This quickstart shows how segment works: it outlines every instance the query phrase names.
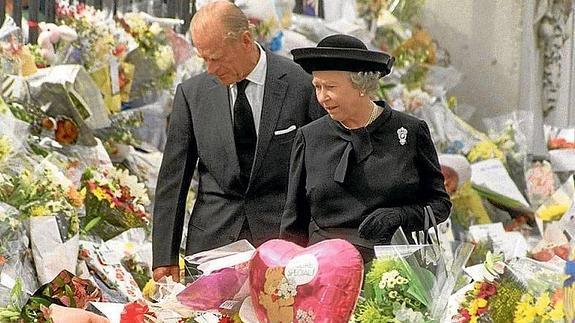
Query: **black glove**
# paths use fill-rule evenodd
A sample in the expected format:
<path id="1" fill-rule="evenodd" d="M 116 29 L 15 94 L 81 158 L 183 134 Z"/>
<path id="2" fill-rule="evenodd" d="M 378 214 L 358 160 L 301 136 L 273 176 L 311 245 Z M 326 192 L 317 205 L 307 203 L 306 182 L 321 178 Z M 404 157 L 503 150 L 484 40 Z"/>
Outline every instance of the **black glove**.
<path id="1" fill-rule="evenodd" d="M 400 213 L 402 209 L 396 208 L 378 208 L 366 217 L 360 225 L 358 229 L 359 236 L 364 239 L 373 240 L 384 243 L 389 243 L 396 230 L 402 225 L 402 219 Z"/>

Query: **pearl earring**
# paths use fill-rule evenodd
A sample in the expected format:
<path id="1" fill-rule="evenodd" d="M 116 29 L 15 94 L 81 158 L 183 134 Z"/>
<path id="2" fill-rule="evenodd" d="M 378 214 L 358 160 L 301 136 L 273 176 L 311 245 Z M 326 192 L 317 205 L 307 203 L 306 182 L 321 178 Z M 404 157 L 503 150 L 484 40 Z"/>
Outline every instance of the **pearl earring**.
<path id="1" fill-rule="evenodd" d="M 364 92 L 360 92 L 360 96 L 364 97 L 363 96 L 366 94 Z"/>

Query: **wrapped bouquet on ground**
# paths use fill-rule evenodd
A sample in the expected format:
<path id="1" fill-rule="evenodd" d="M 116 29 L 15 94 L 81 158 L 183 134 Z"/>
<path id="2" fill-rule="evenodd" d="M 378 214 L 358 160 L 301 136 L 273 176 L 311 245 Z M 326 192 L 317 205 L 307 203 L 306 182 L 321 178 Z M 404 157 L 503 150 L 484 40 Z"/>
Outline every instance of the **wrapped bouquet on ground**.
<path id="1" fill-rule="evenodd" d="M 108 240 L 131 228 L 148 226 L 150 216 L 144 207 L 150 203 L 145 185 L 139 182 L 136 176 L 130 175 L 128 171 L 112 167 L 101 169 L 87 168 L 82 179 L 83 186 L 86 190 L 86 215 L 82 220 L 82 227 L 84 231 L 98 236 L 104 240 Z"/>
<path id="2" fill-rule="evenodd" d="M 0 181 L 0 200 L 17 208 L 20 212 L 20 218 L 29 222 L 28 228 L 33 256 L 40 282 L 44 283 L 50 280 L 63 269 L 75 272 L 78 244 L 79 221 L 78 216 L 79 209 L 83 206 L 83 194 L 75 188 L 69 180 L 51 163 L 45 161 L 36 166 L 36 170 L 32 172 L 26 170 L 17 176 L 3 177 Z"/>
<path id="3" fill-rule="evenodd" d="M 363 297 L 361 297 L 354 314 L 354 320 L 358 322 L 433 322 L 441 319 L 451 293 L 461 272 L 462 264 L 467 261 L 472 248 L 463 248 L 456 251 L 448 265 L 444 259 L 442 250 L 439 245 L 395 245 L 393 246 L 376 246 L 377 259 L 373 261 L 365 279 Z"/>

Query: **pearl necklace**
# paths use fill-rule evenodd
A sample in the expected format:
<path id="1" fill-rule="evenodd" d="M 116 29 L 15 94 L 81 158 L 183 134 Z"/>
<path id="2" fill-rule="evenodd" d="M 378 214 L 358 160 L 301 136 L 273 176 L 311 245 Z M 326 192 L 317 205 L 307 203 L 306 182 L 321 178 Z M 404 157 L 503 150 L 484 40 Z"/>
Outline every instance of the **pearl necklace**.
<path id="1" fill-rule="evenodd" d="M 368 119 L 364 127 L 366 127 L 374 121 L 379 115 L 379 108 L 373 101 L 372 104 L 372 110 Z M 348 127 L 342 122 L 339 123 L 345 128 L 349 130 L 351 130 L 353 129 Z"/>

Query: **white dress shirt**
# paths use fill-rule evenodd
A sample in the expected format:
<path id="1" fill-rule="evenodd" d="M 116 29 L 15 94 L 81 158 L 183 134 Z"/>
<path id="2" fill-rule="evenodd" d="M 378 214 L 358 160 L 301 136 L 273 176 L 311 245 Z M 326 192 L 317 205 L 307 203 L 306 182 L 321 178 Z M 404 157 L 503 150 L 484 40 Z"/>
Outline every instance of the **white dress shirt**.
<path id="1" fill-rule="evenodd" d="M 260 56 L 258 62 L 246 79 L 250 81 L 245 90 L 246 95 L 251 107 L 255 125 L 256 134 L 259 136 L 259 128 L 262 110 L 263 99 L 267 66 L 267 60 L 265 51 L 256 43 L 260 52 Z M 237 95 L 237 84 L 233 84 L 229 86 L 229 96 L 231 113 L 233 122 L 234 114 L 233 108 Z"/>

